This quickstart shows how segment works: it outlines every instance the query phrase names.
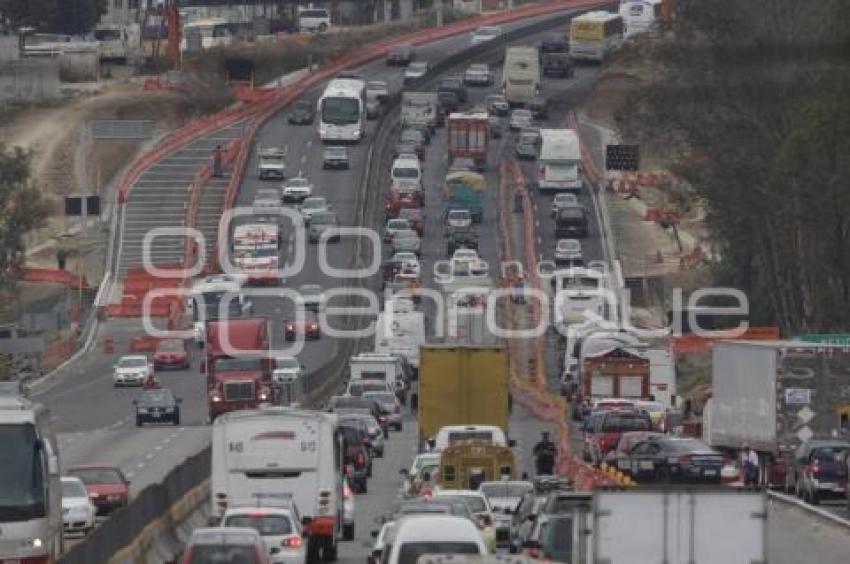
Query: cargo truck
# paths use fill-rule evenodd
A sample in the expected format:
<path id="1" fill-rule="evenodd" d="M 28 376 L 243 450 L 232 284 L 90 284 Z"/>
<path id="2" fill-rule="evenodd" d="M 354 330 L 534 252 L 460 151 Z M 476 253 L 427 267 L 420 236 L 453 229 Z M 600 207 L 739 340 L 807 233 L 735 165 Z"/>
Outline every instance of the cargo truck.
<path id="1" fill-rule="evenodd" d="M 507 350 L 502 346 L 452 345 L 427 345 L 421 347 L 420 359 L 418 416 L 421 445 L 425 440 L 435 437 L 439 428 L 450 425 L 496 425 L 507 433 L 509 417 L 508 368 Z"/>
<path id="2" fill-rule="evenodd" d="M 450 164 L 457 158 L 467 158 L 473 160 L 477 169 L 482 172 L 486 167 L 488 147 L 490 136 L 490 124 L 489 115 L 485 112 L 466 112 L 462 113 L 450 113 L 447 123 L 448 141 L 447 145 Z"/>
<path id="3" fill-rule="evenodd" d="M 641 349 L 627 345 L 615 338 L 599 337 L 592 337 L 584 340 L 581 347 L 580 368 L 580 396 L 585 413 L 593 399 L 612 398 L 619 398 L 637 400 L 650 400 L 650 360 Z"/>
<path id="4" fill-rule="evenodd" d="M 443 189 L 446 200 L 446 212 L 457 209 L 466 210 L 470 212 L 473 222 L 480 223 L 483 218 L 483 209 L 482 196 L 486 188 L 486 181 L 482 175 L 467 171 L 450 172 L 446 177 Z"/>
<path id="5" fill-rule="evenodd" d="M 433 130 L 439 125 L 441 125 L 441 113 L 437 92 L 403 92 L 401 100 L 401 112 L 400 117 L 402 128 L 427 129 Z"/>
<path id="6" fill-rule="evenodd" d="M 578 192 L 582 190 L 581 166 L 581 157 L 579 140 L 575 131 L 570 129 L 540 129 L 541 146 L 538 161 L 537 184 L 539 191 L 567 191 Z"/>
<path id="7" fill-rule="evenodd" d="M 758 452 L 760 464 L 760 481 L 764 486 L 785 487 L 790 476 L 787 471 L 795 450 L 804 440 L 842 438 L 850 437 L 850 351 L 845 346 L 807 343 L 800 341 L 718 341 L 713 344 L 712 359 L 712 397 L 703 409 L 703 438 L 710 446 L 735 456 L 746 443 Z"/>
<path id="8" fill-rule="evenodd" d="M 374 352 L 387 355 L 397 355 L 404 358 L 411 370 L 411 377 L 416 379 L 420 365 L 420 346 L 425 343 L 425 325 L 424 314 L 416 309 L 412 300 L 404 298 L 394 298 L 386 301 L 384 311 L 378 316 L 375 331 L 375 339 Z"/>

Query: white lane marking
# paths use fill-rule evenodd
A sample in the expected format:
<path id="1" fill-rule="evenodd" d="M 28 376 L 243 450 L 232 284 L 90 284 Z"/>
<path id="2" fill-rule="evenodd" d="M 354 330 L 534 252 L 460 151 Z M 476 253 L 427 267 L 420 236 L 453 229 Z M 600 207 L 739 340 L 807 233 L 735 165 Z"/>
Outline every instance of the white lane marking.
<path id="1" fill-rule="evenodd" d="M 154 456 L 154 454 L 150 453 L 149 453 L 145 455 L 145 459 L 147 460 L 151 460 Z"/>
<path id="2" fill-rule="evenodd" d="M 163 446 L 161 445 L 156 445 L 155 448 L 156 451 L 160 451 L 163 450 Z"/>
<path id="3" fill-rule="evenodd" d="M 138 464 L 137 463 L 137 468 L 140 469 L 144 467 L 146 463 L 142 462 Z"/>
<path id="4" fill-rule="evenodd" d="M 126 470 L 122 470 L 122 471 L 126 478 L 130 479 L 134 476 L 134 472 Z"/>

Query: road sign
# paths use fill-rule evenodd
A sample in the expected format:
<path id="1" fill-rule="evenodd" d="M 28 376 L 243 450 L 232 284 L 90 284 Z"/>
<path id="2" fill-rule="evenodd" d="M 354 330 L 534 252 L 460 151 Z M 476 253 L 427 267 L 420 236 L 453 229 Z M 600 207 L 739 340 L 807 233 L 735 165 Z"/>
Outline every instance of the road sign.
<path id="1" fill-rule="evenodd" d="M 785 401 L 786 405 L 809 405 L 811 402 L 811 389 L 805 388 L 787 388 L 785 391 Z M 803 410 L 808 410 L 808 407 L 804 407 L 798 414 L 798 418 Z M 808 422 L 808 420 L 804 420 L 804 422 Z"/>
<path id="2" fill-rule="evenodd" d="M 814 434 L 808 426 L 803 426 L 797 433 L 797 437 L 803 442 L 810 440 L 814 435 Z"/>
<path id="3" fill-rule="evenodd" d="M 100 200 L 99 196 L 65 196 L 65 214 L 68 216 L 100 216 Z"/>
<path id="4" fill-rule="evenodd" d="M 620 144 L 616 145 L 606 145 L 606 170 L 611 171 L 635 171 L 639 170 L 640 160 L 639 149 L 639 145 L 625 145 Z"/>
<path id="5" fill-rule="evenodd" d="M 815 412 L 807 406 L 802 407 L 797 413 L 797 418 L 803 422 L 803 424 L 808 424 L 815 415 Z"/>
<path id="6" fill-rule="evenodd" d="M 850 333 L 834 333 L 830 334 L 822 333 L 811 333 L 800 336 L 799 339 L 807 343 L 839 345 L 850 346 Z"/>

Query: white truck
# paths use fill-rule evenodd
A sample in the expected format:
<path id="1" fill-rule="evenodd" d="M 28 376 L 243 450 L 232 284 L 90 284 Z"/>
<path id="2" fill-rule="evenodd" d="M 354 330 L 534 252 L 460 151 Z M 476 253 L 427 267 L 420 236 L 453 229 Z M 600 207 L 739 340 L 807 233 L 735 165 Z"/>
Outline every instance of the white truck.
<path id="1" fill-rule="evenodd" d="M 115 23 L 100 23 L 95 27 L 94 37 L 100 46 L 100 59 L 106 61 L 134 62 L 141 56 L 141 29 L 139 24 L 135 23 L 126 25 Z"/>
<path id="2" fill-rule="evenodd" d="M 760 479 L 763 484 L 778 487 L 794 486 L 785 481 L 793 479 L 787 471 L 795 450 L 801 442 L 810 439 L 846 438 L 850 432 L 850 378 L 850 351 L 846 346 L 781 340 L 777 341 L 716 341 L 712 349 L 712 397 L 703 408 L 703 438 L 711 447 L 734 454 L 747 444 L 758 452 L 761 468 Z"/>
<path id="3" fill-rule="evenodd" d="M 411 299 L 391 299 L 386 301 L 384 311 L 378 315 L 375 331 L 375 341 L 374 352 L 383 354 L 398 355 L 403 356 L 411 368 L 414 376 L 418 375 L 420 356 L 420 346 L 426 343 L 424 314 L 416 309 Z"/>
<path id="4" fill-rule="evenodd" d="M 196 280 L 192 287 L 190 296 L 187 300 L 187 310 L 191 313 L 196 344 L 201 347 L 205 344 L 206 334 L 205 325 L 206 321 L 214 321 L 224 317 L 239 317 L 250 313 L 252 306 L 251 302 L 245 298 L 243 291 L 245 278 L 228 274 L 210 276 Z"/>
<path id="5" fill-rule="evenodd" d="M 534 47 L 522 46 L 506 48 L 503 75 L 503 90 L 509 104 L 513 106 L 519 106 L 529 103 L 538 96 L 540 88 L 540 69 L 538 49 Z"/>
<path id="6" fill-rule="evenodd" d="M 538 159 L 537 186 L 540 191 L 581 191 L 583 185 L 581 175 L 581 156 L 579 140 L 575 131 L 570 129 L 540 129 L 541 143 L 540 153 Z"/>
<path id="7" fill-rule="evenodd" d="M 368 352 L 349 357 L 349 381 L 369 379 L 386 381 L 395 389 L 400 385 L 404 384 L 405 377 L 404 370 L 404 361 L 400 356 L 373 352 Z"/>
<path id="8" fill-rule="evenodd" d="M 258 156 L 258 176 L 260 180 L 271 179 L 277 179 L 282 180 L 285 178 L 286 164 L 286 151 L 279 148 L 260 148 Z"/>
<path id="9" fill-rule="evenodd" d="M 314 561 L 321 550 L 326 561 L 336 560 L 337 539 L 341 537 L 343 521 L 343 445 L 336 431 L 337 421 L 334 414 L 275 407 L 234 411 L 218 417 L 213 424 L 211 468 L 211 516 L 219 519 L 228 507 L 243 505 L 257 505 L 258 499 L 265 495 L 290 496 L 303 517 L 310 517 L 310 523 L 304 527 L 308 534 L 308 560 Z"/>
<path id="10" fill-rule="evenodd" d="M 249 283 L 269 285 L 276 285 L 279 281 L 278 273 L 280 259 L 281 239 L 280 224 L 273 222 L 265 223 L 249 223 L 235 226 L 232 238 L 232 264 Z"/>
<path id="11" fill-rule="evenodd" d="M 492 291 L 492 284 L 483 283 L 476 285 L 470 285 L 459 288 L 449 288 L 449 292 L 445 294 L 445 331 L 444 338 L 447 343 L 453 343 L 475 345 L 493 345 L 498 344 L 499 340 L 487 319 L 487 311 L 489 295 Z M 481 280 L 489 282 L 489 277 Z M 496 320 L 498 324 L 498 315 Z"/>
<path id="12" fill-rule="evenodd" d="M 401 102 L 401 111 L 400 118 L 402 127 L 421 129 L 427 128 L 433 129 L 438 125 L 440 120 L 438 96 L 436 92 L 403 92 Z"/>
<path id="13" fill-rule="evenodd" d="M 669 350 L 662 348 L 648 348 L 644 351 L 650 362 L 650 392 L 656 401 L 661 402 L 665 408 L 678 407 L 676 381 L 675 363 Z"/>
<path id="14" fill-rule="evenodd" d="M 617 564 L 695 564 L 706 563 L 749 564 L 767 561 L 767 499 L 765 494 L 758 492 L 741 492 L 729 489 L 699 490 L 641 490 L 597 491 L 593 494 L 591 518 L 587 528 L 581 526 L 581 518 L 575 520 L 577 531 L 590 529 L 591 540 L 590 545 L 591 559 L 579 554 L 573 561 L 577 562 Z"/>

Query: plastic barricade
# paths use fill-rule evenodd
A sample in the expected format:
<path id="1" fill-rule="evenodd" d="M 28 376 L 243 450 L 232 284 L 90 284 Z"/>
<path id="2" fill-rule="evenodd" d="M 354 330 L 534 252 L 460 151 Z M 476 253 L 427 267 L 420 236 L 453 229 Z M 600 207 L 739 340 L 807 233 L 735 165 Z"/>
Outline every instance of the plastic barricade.
<path id="1" fill-rule="evenodd" d="M 20 274 L 20 280 L 28 282 L 60 284 L 64 285 L 77 289 L 90 287 L 85 277 L 67 271 L 54 269 L 30 267 L 22 267 Z"/>

